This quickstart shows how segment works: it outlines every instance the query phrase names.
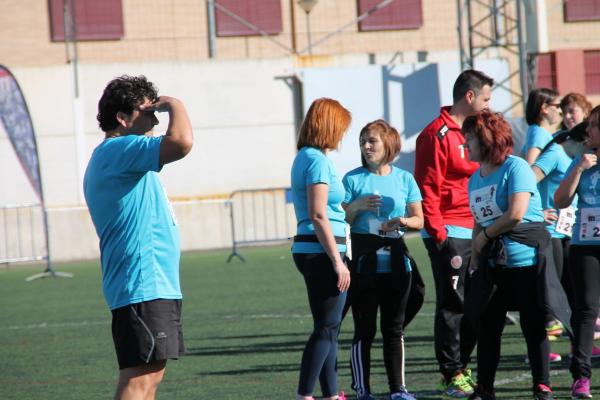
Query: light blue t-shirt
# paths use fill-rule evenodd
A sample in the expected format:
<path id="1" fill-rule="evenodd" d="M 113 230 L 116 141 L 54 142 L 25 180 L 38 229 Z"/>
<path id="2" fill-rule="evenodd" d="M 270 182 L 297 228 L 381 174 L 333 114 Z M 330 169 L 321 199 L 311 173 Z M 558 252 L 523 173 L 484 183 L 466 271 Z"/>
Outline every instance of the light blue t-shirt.
<path id="1" fill-rule="evenodd" d="M 583 245 L 591 245 L 600 246 L 600 164 L 582 172 L 576 192 L 578 196 L 576 216 L 576 221 L 573 229 L 572 244 Z M 565 175 L 570 175 L 573 168 L 577 166 L 582 157 L 576 157 L 571 164 Z"/>
<path id="2" fill-rule="evenodd" d="M 552 134 L 547 130 L 543 128 L 536 124 L 532 124 L 534 125 L 529 125 L 526 135 L 525 142 L 523 146 L 522 151 L 524 157 L 526 156 L 527 152 L 530 148 L 536 148 L 543 149 L 552 139 Z"/>
<path id="3" fill-rule="evenodd" d="M 158 179 L 160 146 L 162 137 L 152 137 L 129 135 L 104 140 L 93 152 L 84 176 L 84 193 L 91 217 L 100 240 L 101 259 L 104 296 L 111 310 L 131 304 L 158 299 L 182 299 L 179 278 L 180 243 L 177 222 L 163 187 Z"/>
<path id="4" fill-rule="evenodd" d="M 327 215 L 333 231 L 334 236 L 345 237 L 346 231 L 345 213 L 341 206 L 345 193 L 341 180 L 337 177 L 334 165 L 319 149 L 312 147 L 304 147 L 299 150 L 293 163 L 291 171 L 291 186 L 293 202 L 297 221 L 297 235 L 315 235 L 314 226 L 309 217 L 308 208 L 308 186 L 320 183 L 328 184 Z M 292 247 L 292 253 L 321 253 L 325 252 L 320 243 L 316 242 L 295 242 Z M 338 244 L 337 247 L 340 252 L 346 252 L 346 244 Z"/>
<path id="5" fill-rule="evenodd" d="M 546 151 L 542 153 L 534 163 L 546 176 L 538 183 L 538 189 L 540 194 L 543 209 L 555 208 L 554 199 L 554 194 L 562 181 L 572 161 L 560 144 L 553 143 Z M 547 229 L 553 238 L 565 238 L 565 234 L 556 232 L 556 220 L 553 224 L 547 225 Z M 576 197 L 571 205 L 575 206 L 576 202 Z"/>
<path id="6" fill-rule="evenodd" d="M 407 205 L 416 202 L 422 201 L 421 193 L 413 176 L 408 172 L 392 165 L 391 172 L 387 175 L 383 176 L 371 173 L 367 168 L 360 167 L 348 172 L 342 180 L 346 191 L 344 203 L 349 204 L 358 198 L 378 193 L 382 198 L 382 204 L 378 213 L 370 211 L 362 211 L 357 214 L 351 226 L 351 232 L 364 234 L 377 232 L 371 232 L 370 224 L 380 226 L 382 222 L 394 218 L 407 216 Z M 391 272 L 390 253 L 382 250 L 378 255 L 377 273 Z"/>
<path id="7" fill-rule="evenodd" d="M 530 192 L 531 196 L 528 208 L 521 222 L 544 222 L 540 197 L 537 187 L 535 175 L 525 160 L 514 156 L 508 156 L 505 162 L 495 171 L 485 177 L 481 176 L 480 168 L 469 178 L 469 205 L 477 223 L 484 227 L 490 226 L 508 210 L 509 198 L 513 194 L 521 192 Z M 538 261 L 534 248 L 511 240 L 503 236 L 503 240 L 507 254 L 506 267 L 519 267 L 535 265 Z"/>

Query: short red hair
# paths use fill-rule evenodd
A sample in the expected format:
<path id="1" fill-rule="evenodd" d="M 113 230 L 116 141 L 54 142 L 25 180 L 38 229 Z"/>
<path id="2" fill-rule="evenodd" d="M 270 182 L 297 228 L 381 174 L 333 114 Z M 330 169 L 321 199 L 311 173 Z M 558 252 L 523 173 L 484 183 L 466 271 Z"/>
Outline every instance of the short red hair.
<path id="1" fill-rule="evenodd" d="M 490 163 L 494 165 L 501 165 L 512 151 L 514 144 L 511 126 L 503 117 L 501 113 L 496 113 L 486 110 L 465 118 L 462 127 L 462 131 L 465 136 L 471 135 L 478 140 L 481 154 L 481 161 Z"/>
<path id="2" fill-rule="evenodd" d="M 329 98 L 319 98 L 312 103 L 300 127 L 297 144 L 297 148 L 299 151 L 302 147 L 309 146 L 318 148 L 322 150 L 327 149 L 336 149 L 349 126 L 351 121 L 351 113 L 337 101 Z"/>

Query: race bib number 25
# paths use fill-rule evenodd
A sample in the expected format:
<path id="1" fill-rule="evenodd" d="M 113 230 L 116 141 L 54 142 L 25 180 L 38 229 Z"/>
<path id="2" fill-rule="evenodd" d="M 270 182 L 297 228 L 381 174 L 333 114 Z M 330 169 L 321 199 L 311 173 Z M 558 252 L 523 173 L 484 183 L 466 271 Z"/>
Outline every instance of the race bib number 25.
<path id="1" fill-rule="evenodd" d="M 479 223 L 495 219 L 501 216 L 503 212 L 499 207 L 496 200 L 497 185 L 491 185 L 489 186 L 485 186 L 470 193 L 470 205 L 472 213 L 478 223 Z"/>

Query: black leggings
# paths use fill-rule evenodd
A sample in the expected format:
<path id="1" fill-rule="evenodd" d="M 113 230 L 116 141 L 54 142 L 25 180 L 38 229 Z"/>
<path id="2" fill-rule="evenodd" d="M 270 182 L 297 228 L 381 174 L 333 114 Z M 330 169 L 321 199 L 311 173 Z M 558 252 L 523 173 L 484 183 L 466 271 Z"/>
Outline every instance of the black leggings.
<path id="1" fill-rule="evenodd" d="M 381 274 L 354 274 L 352 278 L 352 287 L 351 291 L 353 320 L 355 329 L 351 354 L 352 386 L 360 395 L 371 392 L 370 385 L 370 353 L 376 330 L 378 307 L 381 311 L 380 326 L 383 339 L 383 354 L 390 393 L 399 392 L 404 384 L 404 362 L 403 329 L 406 308 L 411 280 L 411 274 L 399 275 L 388 273 Z"/>
<path id="2" fill-rule="evenodd" d="M 573 317 L 572 316 L 574 333 L 573 342 L 573 354 L 570 369 L 574 378 L 586 377 L 591 378 L 592 373 L 591 366 L 591 355 L 593 344 L 595 322 L 599 312 L 600 282 L 600 245 L 572 245 L 569 264 L 572 278 L 574 298 Z"/>
<path id="3" fill-rule="evenodd" d="M 338 391 L 338 387 L 336 367 L 338 343 L 337 339 L 342 319 L 342 312 L 346 299 L 346 292 L 340 293 L 337 288 L 337 277 L 330 259 L 325 253 L 314 253 L 308 254 L 294 253 L 293 258 L 298 269 L 303 275 L 307 289 L 309 303 L 314 323 L 313 331 L 305 347 L 302 358 L 298 388 L 297 394 L 304 396 L 309 396 L 313 394 L 317 379 L 320 383 L 323 397 L 330 397 L 336 395 Z"/>
<path id="4" fill-rule="evenodd" d="M 492 389 L 500 357 L 501 339 L 506 317 L 506 312 L 512 310 L 519 311 L 521 328 L 527 344 L 527 351 L 534 384 L 542 384 L 549 385 L 549 343 L 546 334 L 544 312 L 538 303 L 536 290 L 531 289 L 536 287 L 536 266 L 505 268 L 496 267 L 490 270 L 497 288 L 492 296 L 478 324 L 478 340 L 477 359 L 478 383 L 488 390 Z"/>
<path id="5" fill-rule="evenodd" d="M 571 275 L 569 269 L 570 238 L 566 237 L 564 238 L 552 238 L 552 242 L 553 256 L 558 277 L 567 296 L 570 308 L 573 308 L 573 291 L 571 279 Z M 555 321 L 553 317 L 547 315 L 547 322 Z"/>

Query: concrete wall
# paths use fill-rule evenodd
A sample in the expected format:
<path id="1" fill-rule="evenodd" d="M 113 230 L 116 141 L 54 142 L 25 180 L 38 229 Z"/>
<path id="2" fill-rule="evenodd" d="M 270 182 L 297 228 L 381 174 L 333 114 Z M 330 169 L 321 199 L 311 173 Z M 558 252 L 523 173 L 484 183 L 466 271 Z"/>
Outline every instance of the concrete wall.
<path id="1" fill-rule="evenodd" d="M 389 119 L 404 133 L 414 138 L 420 129 L 439 112 L 438 106 L 449 101 L 449 93 L 458 70 L 458 62 L 434 65 L 369 66 L 367 55 L 336 57 L 320 61 L 322 65 L 336 68 L 295 69 L 289 59 L 171 63 L 80 65 L 80 85 L 85 143 L 80 166 L 78 162 L 73 107 L 73 75 L 69 67 L 32 67 L 12 70 L 23 89 L 37 135 L 45 197 L 49 212 L 50 248 L 53 260 L 66 260 L 98 257 L 98 242 L 81 195 L 80 177 L 93 149 L 104 138 L 95 121 L 96 103 L 107 81 L 120 74 L 145 74 L 158 85 L 161 93 L 181 98 L 187 106 L 195 133 L 195 145 L 189 157 L 166 166 L 160 174 L 181 223 L 182 249 L 187 250 L 226 247 L 232 243 L 229 209 L 222 201 L 236 190 L 289 186 L 289 171 L 295 154 L 294 99 L 292 90 L 278 76 L 296 73 L 304 82 L 306 108 L 315 96 L 329 96 L 340 99 L 354 113 L 356 120 L 352 128 L 355 133 L 368 121 L 381 117 Z M 36 202 L 35 197 L 5 135 L 0 133 L 0 181 L 7 190 L 0 191 L 0 205 Z M 256 229 L 261 230 L 262 222 L 278 219 L 278 224 L 264 228 L 264 232 L 277 230 L 279 238 L 294 234 L 293 211 L 289 205 L 281 212 L 266 203 L 256 202 L 257 207 L 268 212 L 239 225 L 235 232 L 245 235 Z M 481 66 L 497 78 L 507 75 L 503 61 L 490 60 L 489 67 Z M 414 150 L 407 139 L 402 160 L 410 160 Z M 163 117 L 156 131 L 161 134 L 167 125 Z M 357 151 L 355 140 L 343 147 Z M 432 107 L 415 112 L 424 101 Z M 365 79 L 364 74 L 370 71 L 375 73 L 372 80 Z M 37 242 L 42 232 L 38 229 L 32 234 Z M 12 227 L 0 236 L 12 235 Z M 283 224 L 284 214 L 291 223 Z M 350 160 L 352 168 L 360 162 Z M 222 200 L 203 201 L 207 198 Z"/>

